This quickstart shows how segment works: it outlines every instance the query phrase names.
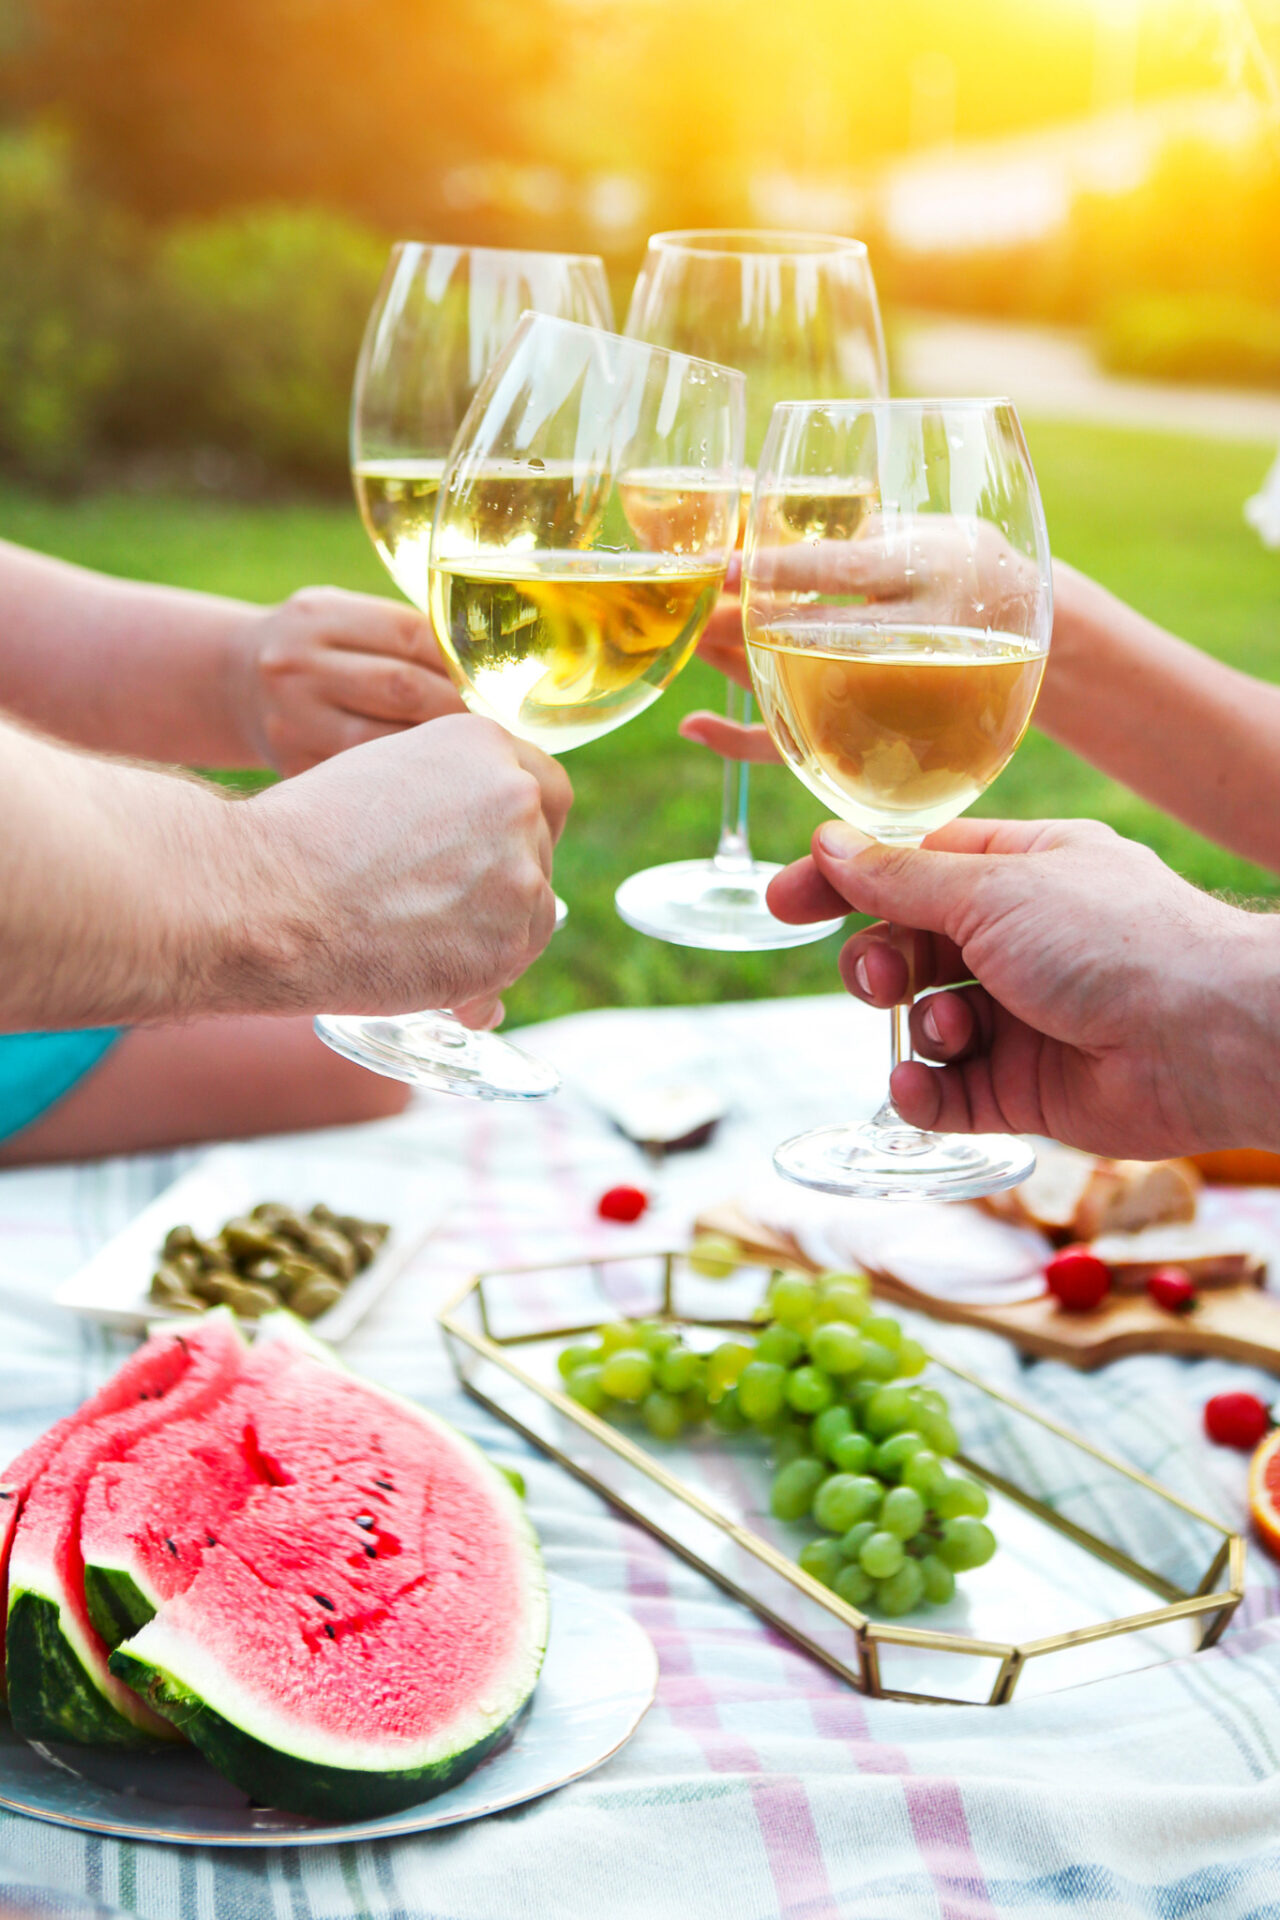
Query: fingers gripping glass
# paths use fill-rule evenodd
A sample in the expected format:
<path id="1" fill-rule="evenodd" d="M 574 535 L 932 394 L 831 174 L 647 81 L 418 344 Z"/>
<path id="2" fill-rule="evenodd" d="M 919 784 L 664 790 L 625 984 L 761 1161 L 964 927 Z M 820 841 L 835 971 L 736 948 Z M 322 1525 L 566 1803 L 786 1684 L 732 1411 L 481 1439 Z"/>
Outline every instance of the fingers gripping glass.
<path id="1" fill-rule="evenodd" d="M 364 335 L 353 388 L 350 441 L 353 482 L 364 526 L 395 583 L 411 602 L 427 613 L 429 543 L 440 482 L 450 448 L 482 380 L 505 346 L 523 312 L 533 309 L 606 329 L 612 325 L 612 308 L 603 262 L 593 256 L 401 243 L 393 248 Z M 386 1020 L 325 1015 L 315 1029 L 333 1049 L 377 1072 L 455 1093 L 512 1098 L 539 1097 L 556 1091 L 559 1076 L 540 1062 L 520 1066 L 516 1049 L 489 1036 L 471 1033 L 445 1011 Z"/>
<path id="2" fill-rule="evenodd" d="M 911 848 L 962 813 L 1006 766 L 1027 728 L 1043 676 L 1052 622 L 1049 552 L 1038 488 L 1015 410 L 1006 400 L 782 405 L 775 412 L 760 464 L 744 556 L 744 614 L 748 660 L 763 718 L 787 765 L 832 811 L 884 844 Z M 1032 1170 L 1035 1155 L 1019 1138 L 925 1133 L 904 1123 L 890 1096 L 866 1125 L 828 1127 L 787 1140 L 774 1154 L 779 1173 L 799 1183 L 833 1193 L 882 1198 L 967 1198 L 1013 1186 Z M 902 1060 L 905 1008 L 891 1015 L 891 1070 Z"/>
<path id="3" fill-rule="evenodd" d="M 743 377 L 733 370 L 543 315 L 526 314 L 469 410 L 443 471 L 428 556 L 428 599 L 433 626 L 451 674 L 469 708 L 548 752 L 559 753 L 601 737 L 648 709 L 692 656 L 723 585 L 737 535 L 744 429 Z M 516 1051 L 485 1035 L 487 1091 L 509 1092 L 495 1049 Z"/>
<path id="4" fill-rule="evenodd" d="M 887 392 L 883 332 L 866 248 L 856 240 L 818 235 L 709 230 L 660 234 L 652 238 L 628 313 L 627 334 L 738 367 L 747 375 L 747 430 L 743 525 L 752 479 L 774 404 L 783 399 L 873 397 Z M 725 760 L 720 841 L 713 857 L 665 864 L 627 878 L 615 900 L 622 918 L 644 933 L 678 944 L 723 950 L 763 950 L 807 944 L 837 929 L 839 921 L 789 927 L 769 913 L 764 894 L 778 867 L 754 859 L 748 833 L 748 768 Z M 751 694 L 730 682 L 727 710 L 730 720 L 751 720 Z"/>

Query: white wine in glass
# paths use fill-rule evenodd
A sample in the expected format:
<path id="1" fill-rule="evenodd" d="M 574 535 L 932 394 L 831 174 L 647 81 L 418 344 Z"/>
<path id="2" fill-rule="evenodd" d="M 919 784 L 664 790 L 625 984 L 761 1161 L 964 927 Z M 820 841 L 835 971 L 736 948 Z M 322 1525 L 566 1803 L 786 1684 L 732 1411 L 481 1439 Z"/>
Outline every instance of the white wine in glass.
<path id="1" fill-rule="evenodd" d="M 834 813 L 885 845 L 914 847 L 977 800 L 1012 757 L 1029 724 L 1046 665 L 1052 618 L 1048 541 L 1036 481 L 1015 411 L 1007 400 L 783 404 L 775 412 L 761 464 L 744 558 L 744 613 L 748 659 L 763 718 L 786 764 Z M 774 1163 L 785 1177 L 823 1191 L 874 1198 L 971 1198 L 1016 1184 L 1034 1168 L 1034 1152 L 1016 1136 L 950 1136 L 912 1128 L 897 1113 L 891 1095 L 867 1124 L 819 1129 L 781 1144 Z M 904 1008 L 891 1015 L 891 1072 L 902 1058 Z M 846 504 L 861 495 L 868 503 L 854 523 Z M 814 530 L 797 540 L 792 522 L 799 516 Z"/>
<path id="2" fill-rule="evenodd" d="M 429 611 L 429 555 L 432 524 L 447 456 L 480 383 L 504 348 L 523 312 L 536 309 L 606 329 L 613 321 L 604 263 L 593 256 L 399 242 L 393 249 L 364 336 L 354 382 L 351 421 L 352 475 L 359 511 L 380 558 L 404 595 L 423 612 Z M 326 1015 L 316 1021 L 317 1034 L 342 1055 L 384 1075 L 478 1098 L 540 1099 L 556 1091 L 559 1075 L 492 1034 L 469 1032 L 446 1009 L 389 1019 Z M 495 471 L 473 509 L 501 526 L 520 477 Z"/>
<path id="3" fill-rule="evenodd" d="M 652 236 L 626 319 L 627 334 L 741 368 L 747 377 L 747 464 L 739 538 L 745 529 L 753 475 L 775 401 L 791 399 L 882 395 L 887 389 L 885 353 L 876 293 L 865 246 L 857 240 L 816 234 L 697 229 Z M 748 835 L 748 768 L 725 761 L 720 839 L 714 856 L 665 864 L 629 876 L 615 898 L 622 919 L 644 933 L 677 944 L 728 951 L 768 950 L 810 943 L 837 929 L 840 921 L 789 927 L 768 912 L 765 889 L 778 868 L 753 858 Z M 825 504 L 799 493 L 792 502 L 795 539 L 811 538 L 833 513 L 852 533 L 869 503 L 866 495 L 836 479 Z M 730 718 L 749 719 L 751 694 L 731 685 L 727 693 Z M 638 489 L 632 512 L 647 517 L 654 509 Z"/>

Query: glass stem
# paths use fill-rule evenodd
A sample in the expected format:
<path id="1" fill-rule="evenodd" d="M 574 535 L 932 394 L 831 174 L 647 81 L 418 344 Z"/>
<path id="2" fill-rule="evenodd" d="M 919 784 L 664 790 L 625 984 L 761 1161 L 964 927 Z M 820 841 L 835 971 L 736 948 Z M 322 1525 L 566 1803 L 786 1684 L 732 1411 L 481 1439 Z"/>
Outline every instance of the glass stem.
<path id="1" fill-rule="evenodd" d="M 713 864 L 719 871 L 740 874 L 754 864 L 748 837 L 749 765 L 746 761 L 736 762 L 726 758 L 724 765 L 720 835 Z M 727 688 L 726 713 L 730 721 L 746 725 L 750 723 L 753 709 L 751 692 L 730 681 Z"/>

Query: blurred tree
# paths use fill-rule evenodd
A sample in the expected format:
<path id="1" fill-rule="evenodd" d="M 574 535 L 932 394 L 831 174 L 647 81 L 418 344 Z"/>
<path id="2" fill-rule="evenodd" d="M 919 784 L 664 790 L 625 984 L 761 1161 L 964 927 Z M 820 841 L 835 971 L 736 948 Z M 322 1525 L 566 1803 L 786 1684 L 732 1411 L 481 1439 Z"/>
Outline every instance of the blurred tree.
<path id="1" fill-rule="evenodd" d="M 549 10 L 518 0 L 261 0 L 20 0 L 24 31 L 0 62 L 0 89 L 14 107 L 59 112 L 74 128 L 82 157 L 101 190 L 150 216 L 197 212 L 262 200 L 305 200 L 358 211 L 386 228 L 413 232 L 449 216 L 439 185 L 448 167 L 497 153 L 516 160 L 531 153 L 528 112 L 555 44 Z"/>

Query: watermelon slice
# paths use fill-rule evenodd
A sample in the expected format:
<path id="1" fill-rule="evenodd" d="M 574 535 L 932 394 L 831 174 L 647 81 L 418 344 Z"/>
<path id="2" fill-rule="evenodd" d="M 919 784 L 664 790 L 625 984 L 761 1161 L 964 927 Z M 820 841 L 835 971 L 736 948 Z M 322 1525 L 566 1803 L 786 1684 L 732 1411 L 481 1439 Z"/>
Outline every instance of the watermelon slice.
<path id="1" fill-rule="evenodd" d="M 171 1568 L 139 1544 L 171 1496 L 163 1447 L 145 1449 L 151 1488 L 139 1484 L 143 1451 L 127 1464 L 136 1517 L 102 1565 L 126 1573 L 146 1605 L 159 1602 L 154 1618 L 111 1654 L 110 1668 L 186 1734 L 215 1766 L 258 1802 L 332 1819 L 371 1816 L 417 1803 L 462 1778 L 496 1745 L 526 1705 L 536 1683 L 546 1639 L 546 1593 L 537 1543 L 513 1488 L 471 1443 L 425 1410 L 334 1368 L 303 1360 L 264 1380 L 253 1400 L 252 1453 L 266 1474 L 244 1499 L 232 1491 L 186 1572 L 175 1573 L 200 1523 L 201 1468 L 184 1455 L 178 1484 L 193 1491 L 190 1513 L 173 1514 Z M 94 1554 L 109 1554 L 105 1527 L 95 1534 Z"/>
<path id="2" fill-rule="evenodd" d="M 9 1552 L 6 1657 L 9 1708 L 15 1731 L 26 1739 L 136 1745 L 173 1737 L 173 1727 L 138 1700 L 107 1668 L 107 1649 L 86 1608 L 80 1547 L 80 1523 L 85 1494 L 95 1470 L 169 1422 L 209 1406 L 225 1392 L 241 1369 L 246 1351 L 231 1314 L 222 1309 L 207 1316 L 195 1330 L 159 1335 L 148 1341 L 99 1396 L 48 1437 L 58 1444 L 30 1449 L 5 1476 L 11 1488 L 22 1488 Z"/>

